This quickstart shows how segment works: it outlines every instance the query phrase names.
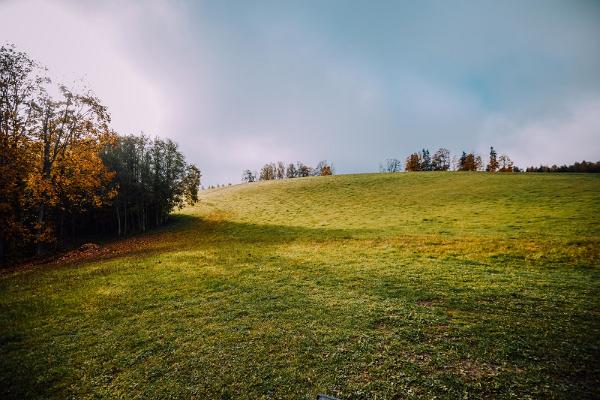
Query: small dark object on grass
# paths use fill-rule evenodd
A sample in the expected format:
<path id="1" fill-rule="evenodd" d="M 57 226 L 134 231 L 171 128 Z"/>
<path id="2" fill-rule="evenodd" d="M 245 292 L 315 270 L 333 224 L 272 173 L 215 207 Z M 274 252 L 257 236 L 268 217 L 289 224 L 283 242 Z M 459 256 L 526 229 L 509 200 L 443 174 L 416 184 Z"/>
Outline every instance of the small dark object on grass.
<path id="1" fill-rule="evenodd" d="M 340 399 L 326 395 L 320 394 L 317 395 L 317 400 L 340 400 Z"/>

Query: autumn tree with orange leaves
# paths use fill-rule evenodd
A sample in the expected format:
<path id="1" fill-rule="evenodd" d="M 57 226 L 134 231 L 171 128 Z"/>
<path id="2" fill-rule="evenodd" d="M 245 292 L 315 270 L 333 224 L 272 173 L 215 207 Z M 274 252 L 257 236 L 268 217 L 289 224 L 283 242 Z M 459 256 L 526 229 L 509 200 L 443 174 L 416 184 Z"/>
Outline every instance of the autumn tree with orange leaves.
<path id="1" fill-rule="evenodd" d="M 103 189 L 112 178 L 99 157 L 99 149 L 114 138 L 108 127 L 110 119 L 105 107 L 90 93 L 78 94 L 61 85 L 56 89 L 49 78 L 42 76 L 43 70 L 24 53 L 3 45 L 0 49 L 0 173 L 2 180 L 0 187 L 0 250 L 2 259 L 8 242 L 35 243 L 38 255 L 42 252 L 45 244 L 56 241 L 56 221 L 64 221 L 65 213 L 79 213 L 90 207 L 98 207 L 111 197 L 112 193 Z M 59 96 L 51 96 L 50 91 L 57 91 Z"/>
<path id="2" fill-rule="evenodd" d="M 32 75 L 37 65 L 24 53 L 18 52 L 12 47 L 1 46 L 0 51 L 0 265 L 4 260 L 5 254 L 10 243 L 18 241 L 22 242 L 30 239 L 30 233 L 28 216 L 25 209 L 27 200 L 27 181 L 34 162 L 29 156 L 35 148 L 29 134 L 33 124 L 32 111 L 30 104 L 34 97 L 36 89 L 41 83 L 41 79 Z"/>
<path id="3" fill-rule="evenodd" d="M 75 94 L 64 86 L 60 86 L 58 99 L 53 98 L 42 88 L 41 96 L 31 103 L 36 122 L 31 132 L 35 144 L 34 159 L 34 167 L 29 176 L 28 185 L 31 189 L 31 195 L 37 209 L 37 219 L 35 225 L 35 235 L 38 256 L 42 251 L 44 243 L 54 241 L 56 225 L 48 222 L 51 218 L 59 221 L 64 220 L 65 213 L 75 211 L 80 212 L 89 207 L 99 207 L 114 194 L 102 190 L 112 178 L 112 174 L 108 172 L 99 157 L 99 150 L 115 138 L 108 127 L 110 118 L 105 107 L 91 93 Z"/>
<path id="4" fill-rule="evenodd" d="M 412 153 L 406 158 L 405 165 L 405 170 L 408 171 L 420 171 L 422 170 L 421 155 L 418 153 Z"/>
<path id="5" fill-rule="evenodd" d="M 118 215 L 123 204 L 125 225 L 128 215 L 144 222 L 143 226 L 155 226 L 164 222 L 171 211 L 185 203 L 198 201 L 197 190 L 200 183 L 200 172 L 195 166 L 186 164 L 175 143 L 157 139 L 142 149 L 143 157 L 139 163 L 147 173 L 142 177 L 139 173 L 110 162 L 108 154 L 123 146 L 127 147 L 136 140 L 120 137 L 109 128 L 110 118 L 107 109 L 91 91 L 75 91 L 63 85 L 54 85 L 43 69 L 26 54 L 18 51 L 12 46 L 1 46 L 0 51 L 0 264 L 4 263 L 6 254 L 20 255 L 41 254 L 65 238 L 74 238 L 79 233 L 112 232 L 117 224 L 107 224 L 106 220 L 115 210 Z M 143 180 L 143 196 L 132 201 L 128 199 L 128 193 L 139 183 L 130 179 L 132 174 Z M 121 161 L 130 166 L 139 153 L 125 153 L 128 158 Z M 125 229 L 125 233 L 141 229 L 132 224 L 135 229 Z"/>

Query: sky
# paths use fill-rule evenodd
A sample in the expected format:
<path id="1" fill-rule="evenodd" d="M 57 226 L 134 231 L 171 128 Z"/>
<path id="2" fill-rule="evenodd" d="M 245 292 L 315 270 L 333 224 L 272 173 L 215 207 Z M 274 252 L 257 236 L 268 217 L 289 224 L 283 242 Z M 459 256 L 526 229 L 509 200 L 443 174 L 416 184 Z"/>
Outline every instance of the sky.
<path id="1" fill-rule="evenodd" d="M 315 166 L 320 159 L 332 162 L 337 173 L 375 172 L 387 157 L 403 159 L 413 151 L 446 147 L 455 155 L 464 150 L 478 152 L 486 158 L 491 146 L 511 157 L 519 167 L 600 159 L 600 0 L 413 1 L 353 0 L 130 1 L 0 0 L 0 44 L 12 43 L 45 66 L 54 80 L 68 83 L 82 80 L 99 96 L 112 114 L 112 126 L 120 133 L 169 137 L 178 143 L 187 160 L 202 169 L 204 185 L 239 183 L 243 169 L 259 170 L 267 161 L 302 162 Z"/>

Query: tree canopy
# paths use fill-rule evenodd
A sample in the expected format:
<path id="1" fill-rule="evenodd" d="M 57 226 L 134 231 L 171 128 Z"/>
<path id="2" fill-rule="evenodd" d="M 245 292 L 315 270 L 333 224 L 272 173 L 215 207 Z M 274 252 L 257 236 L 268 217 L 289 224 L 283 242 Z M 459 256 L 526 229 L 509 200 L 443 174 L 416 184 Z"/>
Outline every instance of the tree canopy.
<path id="1" fill-rule="evenodd" d="M 59 84 L 54 84 L 41 67 L 25 53 L 17 51 L 13 46 L 1 46 L 0 51 L 0 263 L 4 261 L 6 254 L 13 255 L 41 254 L 48 249 L 80 234 L 107 233 L 124 234 L 163 224 L 174 208 L 197 201 L 200 172 L 196 166 L 186 164 L 174 141 L 157 138 L 153 140 L 145 136 L 120 136 L 110 128 L 110 116 L 107 109 L 91 90 L 78 90 Z M 115 219 L 105 218 L 114 213 Z"/>

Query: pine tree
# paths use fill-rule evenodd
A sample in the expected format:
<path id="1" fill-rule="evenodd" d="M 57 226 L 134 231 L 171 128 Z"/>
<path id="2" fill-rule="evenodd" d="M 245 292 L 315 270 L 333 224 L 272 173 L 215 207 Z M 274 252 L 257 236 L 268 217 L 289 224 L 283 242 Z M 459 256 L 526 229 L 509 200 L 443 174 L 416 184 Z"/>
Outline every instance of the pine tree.
<path id="1" fill-rule="evenodd" d="M 473 153 L 466 153 L 463 151 L 459 161 L 459 166 L 458 171 L 476 171 L 482 168 L 482 161 L 480 156 Z"/>
<path id="2" fill-rule="evenodd" d="M 490 147 L 489 161 L 487 166 L 486 167 L 486 171 L 489 172 L 495 172 L 499 169 L 499 164 L 497 158 L 497 154 L 494 148 Z"/>
<path id="3" fill-rule="evenodd" d="M 422 149 L 421 158 L 421 164 L 420 169 L 423 171 L 430 171 L 432 170 L 432 166 L 430 154 L 428 149 Z"/>
<path id="4" fill-rule="evenodd" d="M 466 171 L 469 169 L 466 169 L 467 159 L 467 155 L 465 151 L 463 151 L 461 156 L 459 160 L 458 167 L 458 171 Z"/>

